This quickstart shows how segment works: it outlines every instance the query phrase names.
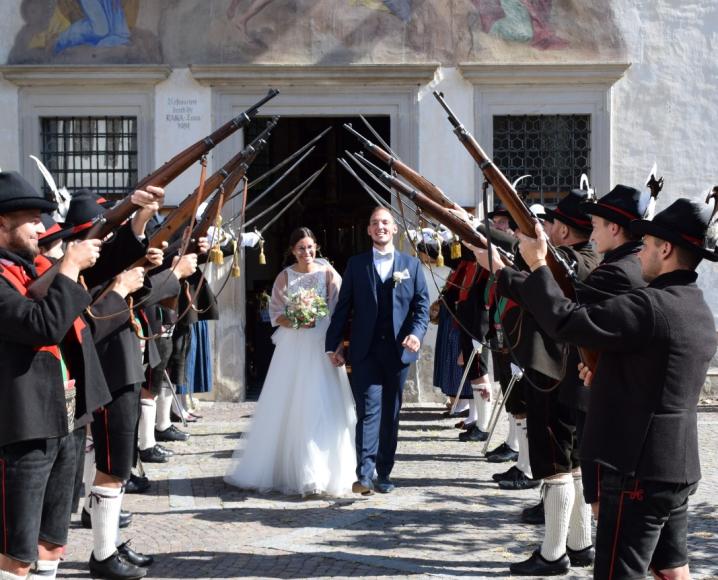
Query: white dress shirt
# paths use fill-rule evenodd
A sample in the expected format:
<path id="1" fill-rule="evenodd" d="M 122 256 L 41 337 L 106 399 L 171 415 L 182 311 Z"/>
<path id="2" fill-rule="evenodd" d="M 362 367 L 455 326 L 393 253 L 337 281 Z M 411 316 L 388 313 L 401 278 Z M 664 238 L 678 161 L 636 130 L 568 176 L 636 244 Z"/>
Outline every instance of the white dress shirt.
<path id="1" fill-rule="evenodd" d="M 392 272 L 394 260 L 394 249 L 392 248 L 385 252 L 382 252 L 373 247 L 373 261 L 375 269 L 382 282 L 385 282 Z"/>

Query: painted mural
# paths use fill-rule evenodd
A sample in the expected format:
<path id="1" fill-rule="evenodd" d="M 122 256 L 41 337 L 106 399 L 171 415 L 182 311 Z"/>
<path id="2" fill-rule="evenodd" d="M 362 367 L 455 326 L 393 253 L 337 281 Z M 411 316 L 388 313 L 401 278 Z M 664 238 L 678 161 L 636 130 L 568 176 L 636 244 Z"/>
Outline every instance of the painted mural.
<path id="1" fill-rule="evenodd" d="M 19 5 L 25 24 L 17 36 L 8 63 L 165 63 L 177 66 L 214 63 L 330 64 L 439 62 L 450 65 L 460 62 L 608 60 L 622 56 L 623 44 L 613 20 L 609 1 L 555 0 L 22 0 Z"/>

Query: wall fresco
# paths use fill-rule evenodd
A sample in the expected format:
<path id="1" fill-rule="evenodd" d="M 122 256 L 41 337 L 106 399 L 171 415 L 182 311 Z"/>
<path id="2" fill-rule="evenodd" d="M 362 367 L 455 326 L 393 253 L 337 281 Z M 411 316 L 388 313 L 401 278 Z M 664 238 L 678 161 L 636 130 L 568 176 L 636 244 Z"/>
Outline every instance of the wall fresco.
<path id="1" fill-rule="evenodd" d="M 176 66 L 215 63 L 327 64 L 439 62 L 446 65 L 462 62 L 604 60 L 620 58 L 624 49 L 608 0 L 587 3 L 580 0 L 23 0 L 20 7 L 25 25 L 18 33 L 8 63 L 165 63 Z"/>

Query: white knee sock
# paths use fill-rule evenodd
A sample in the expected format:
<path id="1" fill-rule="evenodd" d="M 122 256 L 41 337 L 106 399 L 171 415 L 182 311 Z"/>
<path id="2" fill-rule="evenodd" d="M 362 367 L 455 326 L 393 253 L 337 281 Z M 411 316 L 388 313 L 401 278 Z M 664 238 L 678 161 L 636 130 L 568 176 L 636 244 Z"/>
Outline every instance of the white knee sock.
<path id="1" fill-rule="evenodd" d="M 583 485 L 580 471 L 572 474 L 575 494 L 575 498 L 571 512 L 567 542 L 567 547 L 576 551 L 584 549 L 592 545 L 591 528 L 592 515 L 590 505 L 585 502 L 583 495 Z"/>
<path id="2" fill-rule="evenodd" d="M 24 580 L 30 576 L 28 576 L 17 575 L 12 573 L 11 572 L 0 569 L 0 580 Z"/>
<path id="3" fill-rule="evenodd" d="M 529 444 L 527 436 L 526 419 L 522 419 L 516 419 L 516 426 L 518 442 L 518 451 L 519 455 L 517 460 L 516 467 L 524 473 L 531 479 L 532 475 L 530 464 L 528 448 Z"/>
<path id="4" fill-rule="evenodd" d="M 28 579 L 39 580 L 39 579 L 48 580 L 55 580 L 60 560 L 39 560 L 34 563 L 27 577 Z"/>
<path id="5" fill-rule="evenodd" d="M 121 488 L 93 486 L 90 502 L 91 508 L 93 543 L 93 553 L 96 560 L 101 561 L 106 559 L 113 555 L 116 550 L 116 541 L 122 498 Z"/>
<path id="6" fill-rule="evenodd" d="M 119 516 L 118 518 L 118 524 L 115 537 L 115 546 L 118 547 L 122 544 L 121 535 L 121 531 L 119 527 Z M 124 485 L 123 487 L 120 496 L 120 507 L 121 507 L 125 492 L 124 491 Z"/>
<path id="7" fill-rule="evenodd" d="M 505 442 L 512 450 L 517 451 L 519 447 L 518 446 L 518 438 L 516 424 L 516 420 L 512 414 L 508 414 L 508 433 Z"/>
<path id="8" fill-rule="evenodd" d="M 170 416 L 172 407 L 173 399 L 172 394 L 167 387 L 161 389 L 158 395 L 156 403 L 156 419 L 155 426 L 158 431 L 164 431 L 171 426 Z"/>
<path id="9" fill-rule="evenodd" d="M 140 403 L 140 414 L 138 430 L 138 441 L 139 449 L 143 450 L 151 448 L 156 444 L 154 433 L 157 411 L 157 406 L 154 399 L 141 398 Z"/>
<path id="10" fill-rule="evenodd" d="M 560 558 L 566 551 L 566 546 L 571 510 L 573 505 L 575 492 L 571 474 L 562 474 L 558 477 L 544 480 L 544 493 L 545 527 L 544 538 L 541 547 L 541 556 L 548 561 L 554 561 Z"/>
<path id="11" fill-rule="evenodd" d="M 482 391 L 488 390 L 491 394 L 491 385 L 487 382 L 480 383 L 472 384 L 473 396 L 473 400 L 477 410 L 477 418 L 476 427 L 482 431 L 486 431 L 488 430 L 492 406 L 491 397 L 488 399 L 484 399 L 481 395 Z"/>
<path id="12" fill-rule="evenodd" d="M 469 399 L 469 414 L 464 423 L 475 423 L 477 419 L 477 408 L 476 404 L 475 399 Z"/>

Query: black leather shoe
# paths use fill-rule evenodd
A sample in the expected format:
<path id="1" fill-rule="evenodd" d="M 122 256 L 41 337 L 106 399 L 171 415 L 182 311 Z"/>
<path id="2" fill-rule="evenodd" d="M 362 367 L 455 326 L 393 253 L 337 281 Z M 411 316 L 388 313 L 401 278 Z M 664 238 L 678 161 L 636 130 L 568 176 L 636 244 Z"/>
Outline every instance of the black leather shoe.
<path id="1" fill-rule="evenodd" d="M 150 486 L 150 482 L 148 478 L 144 477 L 140 477 L 132 474 L 129 479 L 125 484 L 125 493 L 143 493 L 148 490 Z"/>
<path id="2" fill-rule="evenodd" d="M 459 434 L 458 439 L 463 442 L 476 442 L 485 441 L 488 437 L 488 433 L 479 429 L 475 424 L 472 428 Z"/>
<path id="3" fill-rule="evenodd" d="M 120 513 L 119 528 L 127 528 L 131 524 L 133 516 L 131 512 L 127 511 L 121 511 Z M 89 511 L 83 507 L 81 515 L 81 523 L 83 528 L 88 529 L 92 529 L 91 515 Z"/>
<path id="4" fill-rule="evenodd" d="M 92 554 L 89 563 L 89 567 L 90 573 L 93 578 L 99 578 L 111 580 L 135 580 L 145 577 L 147 573 L 146 569 L 131 563 L 116 551 L 114 554 L 105 560 L 99 561 L 95 559 L 94 554 Z"/>
<path id="5" fill-rule="evenodd" d="M 504 442 L 499 447 L 487 452 L 485 456 L 488 462 L 495 463 L 514 461 L 518 460 L 518 451 L 515 451 Z"/>
<path id="6" fill-rule="evenodd" d="M 593 545 L 591 545 L 581 550 L 573 550 L 567 547 L 567 555 L 570 561 L 571 566 L 578 567 L 587 567 L 593 565 L 595 558 L 595 549 Z"/>
<path id="7" fill-rule="evenodd" d="M 172 424 L 171 426 L 163 431 L 155 430 L 155 437 L 156 441 L 168 442 L 169 441 L 185 441 L 190 438 L 190 434 L 182 431 Z"/>
<path id="8" fill-rule="evenodd" d="M 352 488 L 352 493 L 360 494 L 364 496 L 368 496 L 374 494 L 374 489 L 373 485 L 371 481 L 363 480 L 358 480 L 353 483 Z"/>
<path id="9" fill-rule="evenodd" d="M 533 506 L 523 509 L 521 513 L 521 521 L 524 523 L 541 525 L 545 523 L 545 517 L 543 500 L 537 504 Z"/>
<path id="10" fill-rule="evenodd" d="M 157 445 L 150 448 L 142 450 L 139 450 L 139 457 L 143 463 L 166 463 L 169 461 L 169 457 L 166 453 L 161 452 Z"/>
<path id="11" fill-rule="evenodd" d="M 170 449 L 159 444 L 155 444 L 155 448 L 159 450 L 160 452 L 168 457 L 173 457 L 176 453 Z"/>
<path id="12" fill-rule="evenodd" d="M 568 556 L 565 554 L 555 561 L 548 561 L 541 556 L 539 548 L 533 552 L 530 558 L 524 561 L 511 564 L 510 571 L 512 574 L 526 576 L 549 576 L 564 575 L 570 571 L 570 562 Z"/>
<path id="13" fill-rule="evenodd" d="M 507 471 L 493 474 L 492 477 L 493 481 L 497 482 L 510 479 L 515 476 L 516 472 L 519 472 L 518 468 L 515 465 L 510 468 Z"/>
<path id="14" fill-rule="evenodd" d="M 505 480 L 501 480 L 498 482 L 499 488 L 509 490 L 520 490 L 531 489 L 537 487 L 541 484 L 541 480 L 534 480 L 529 478 L 521 471 L 517 469 L 517 473 L 512 477 Z"/>
<path id="15" fill-rule="evenodd" d="M 384 494 L 391 493 L 396 487 L 391 480 L 387 477 L 379 477 L 376 481 L 374 485 L 375 489 L 378 493 L 382 493 Z"/>
<path id="16" fill-rule="evenodd" d="M 151 566 L 154 561 L 154 557 L 149 555 L 141 554 L 136 552 L 129 547 L 129 540 L 116 548 L 125 560 L 136 566 L 145 568 Z"/>

